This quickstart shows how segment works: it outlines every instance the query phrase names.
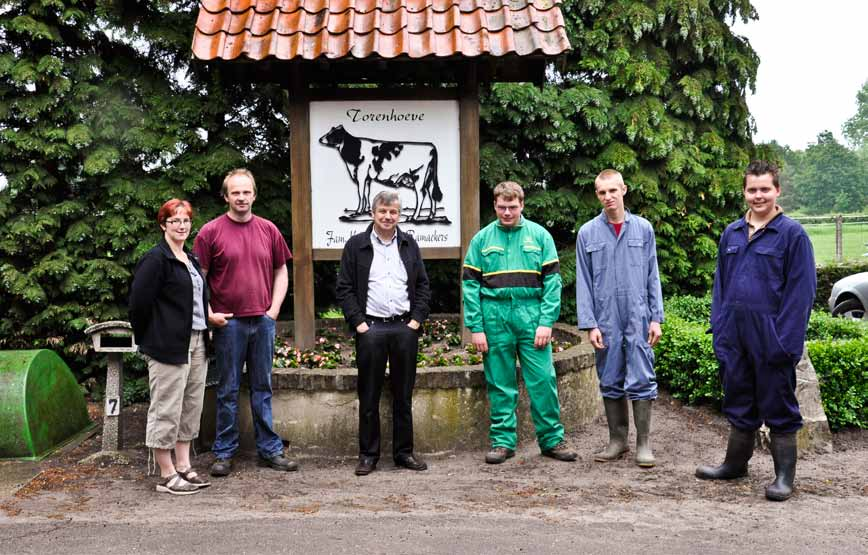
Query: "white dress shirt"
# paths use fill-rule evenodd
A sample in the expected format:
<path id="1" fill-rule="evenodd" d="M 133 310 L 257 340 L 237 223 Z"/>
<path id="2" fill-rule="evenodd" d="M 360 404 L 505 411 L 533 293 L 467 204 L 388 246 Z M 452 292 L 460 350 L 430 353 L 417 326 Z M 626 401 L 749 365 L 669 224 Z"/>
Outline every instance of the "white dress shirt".
<path id="1" fill-rule="evenodd" d="M 369 274 L 366 313 L 372 316 L 387 318 L 407 313 L 410 309 L 410 303 L 407 284 L 407 273 L 399 253 L 396 230 L 390 241 L 384 243 L 374 231 L 371 232 L 371 241 L 373 248 L 373 258 Z"/>

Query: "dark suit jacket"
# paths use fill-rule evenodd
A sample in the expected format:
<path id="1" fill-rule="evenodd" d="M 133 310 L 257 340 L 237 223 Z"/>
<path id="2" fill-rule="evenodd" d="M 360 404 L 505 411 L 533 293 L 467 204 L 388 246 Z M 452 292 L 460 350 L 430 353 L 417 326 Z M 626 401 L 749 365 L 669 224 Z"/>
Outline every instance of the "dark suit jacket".
<path id="1" fill-rule="evenodd" d="M 366 230 L 351 237 L 344 247 L 336 289 L 336 297 L 341 306 L 346 320 L 352 331 L 365 320 L 369 275 L 373 257 L 373 248 L 370 237 L 373 227 L 372 223 Z M 398 249 L 407 274 L 408 294 L 410 302 L 410 317 L 422 324 L 429 314 L 430 290 L 429 282 L 419 247 L 411 236 L 403 232 L 398 228 L 397 233 Z"/>

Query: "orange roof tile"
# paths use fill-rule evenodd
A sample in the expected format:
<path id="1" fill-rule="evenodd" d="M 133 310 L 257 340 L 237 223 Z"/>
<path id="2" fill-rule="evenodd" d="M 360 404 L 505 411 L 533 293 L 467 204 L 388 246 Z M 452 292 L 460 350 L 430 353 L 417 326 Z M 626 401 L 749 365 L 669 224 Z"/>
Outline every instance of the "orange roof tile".
<path id="1" fill-rule="evenodd" d="M 247 58 L 258 60 L 273 57 L 282 60 L 356 58 L 407 56 L 411 58 L 460 56 L 464 57 L 543 54 L 556 55 L 570 48 L 558 0 L 200 0 L 200 8 L 192 44 L 194 56 L 201 60 Z"/>

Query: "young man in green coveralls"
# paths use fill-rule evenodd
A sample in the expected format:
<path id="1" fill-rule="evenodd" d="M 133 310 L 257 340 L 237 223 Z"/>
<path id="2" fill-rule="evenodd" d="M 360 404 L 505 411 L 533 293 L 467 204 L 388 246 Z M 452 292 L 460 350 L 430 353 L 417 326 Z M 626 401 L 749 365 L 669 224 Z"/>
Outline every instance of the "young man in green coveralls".
<path id="1" fill-rule="evenodd" d="M 490 406 L 490 433 L 491 449 L 485 456 L 486 463 L 500 464 L 513 456 L 517 445 L 516 410 L 518 395 L 516 355 L 520 361 L 523 377 L 530 401 L 532 417 L 542 455 L 565 461 L 575 461 L 578 455 L 565 444 L 551 350 L 552 327 L 559 315 L 562 283 L 559 271 L 559 260 L 552 237 L 544 228 L 522 216 L 524 194 L 521 186 L 513 182 L 502 182 L 494 190 L 494 206 L 498 219 L 479 231 L 471 241 L 463 266 L 464 323 L 471 330 L 473 346 L 482 354 Z"/>

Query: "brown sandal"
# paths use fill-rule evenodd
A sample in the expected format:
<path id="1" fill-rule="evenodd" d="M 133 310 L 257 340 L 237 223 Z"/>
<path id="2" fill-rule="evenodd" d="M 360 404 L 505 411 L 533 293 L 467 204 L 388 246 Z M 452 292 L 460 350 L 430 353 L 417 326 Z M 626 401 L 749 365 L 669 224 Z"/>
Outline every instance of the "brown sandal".
<path id="1" fill-rule="evenodd" d="M 176 470 L 178 474 L 186 481 L 198 489 L 209 487 L 212 484 L 208 480 L 201 477 L 191 468 L 185 471 Z"/>
<path id="2" fill-rule="evenodd" d="M 198 487 L 187 481 L 178 472 L 168 477 L 156 486 L 156 491 L 162 493 L 168 493 L 174 495 L 188 495 L 198 493 Z"/>

